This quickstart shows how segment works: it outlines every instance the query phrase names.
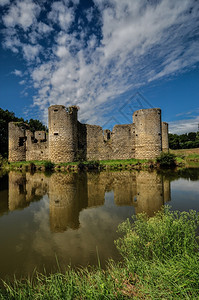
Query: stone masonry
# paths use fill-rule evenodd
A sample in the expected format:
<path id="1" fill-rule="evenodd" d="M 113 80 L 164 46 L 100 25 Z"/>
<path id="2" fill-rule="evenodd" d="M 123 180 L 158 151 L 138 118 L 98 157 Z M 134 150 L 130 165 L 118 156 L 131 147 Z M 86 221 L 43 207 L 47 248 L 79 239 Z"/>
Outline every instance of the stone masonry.
<path id="1" fill-rule="evenodd" d="M 77 117 L 78 109 L 75 105 L 68 108 L 62 105 L 53 105 L 49 107 L 49 132 L 37 131 L 33 133 L 29 131 L 26 124 L 13 122 L 9 123 L 9 161 L 16 161 L 49 160 L 56 163 L 89 160 L 130 159 L 130 158 L 143 159 L 153 159 L 160 155 L 161 152 L 168 152 L 168 124 L 161 121 L 161 110 L 158 108 L 146 109 L 142 109 L 134 112 L 133 117 L 133 123 L 122 125 L 115 125 L 111 133 L 109 129 L 103 130 L 101 126 L 95 125 L 83 124 L 79 122 Z"/>

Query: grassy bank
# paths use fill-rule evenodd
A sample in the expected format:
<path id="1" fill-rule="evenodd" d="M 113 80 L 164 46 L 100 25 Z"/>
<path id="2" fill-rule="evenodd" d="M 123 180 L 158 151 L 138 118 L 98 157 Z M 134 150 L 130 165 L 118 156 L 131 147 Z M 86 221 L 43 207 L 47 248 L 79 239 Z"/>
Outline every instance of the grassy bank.
<path id="1" fill-rule="evenodd" d="M 7 170 L 23 170 L 28 171 L 32 170 L 43 171 L 47 170 L 64 171 L 71 171 L 76 172 L 79 170 L 128 170 L 137 169 L 158 168 L 160 163 L 157 163 L 155 159 L 149 159 L 151 160 L 143 159 L 135 159 L 131 158 L 133 159 L 115 160 L 86 161 L 62 163 L 58 163 L 54 164 L 49 161 L 28 161 L 14 162 L 10 163 L 5 159 L 0 161 L 0 165 L 2 169 Z M 190 149 L 170 150 L 170 153 L 176 155 L 176 160 L 177 166 L 188 167 L 199 167 L 199 147 L 194 149 Z"/>
<path id="2" fill-rule="evenodd" d="M 192 149 L 185 149 L 171 150 L 169 151 L 175 155 L 176 155 L 177 163 L 180 164 L 181 164 L 187 167 L 199 167 L 199 148 L 194 148 Z"/>
<path id="3" fill-rule="evenodd" d="M 111 170 L 134 169 L 147 168 L 155 164 L 155 161 L 149 160 L 129 159 L 124 160 L 111 160 L 93 161 L 73 162 L 52 164 L 50 161 L 27 161 L 13 162 L 9 163 L 6 159 L 2 165 L 2 169 L 7 170 L 26 170 L 24 171 L 35 170 L 44 171 L 49 169 L 57 171 L 76 171 L 85 169 L 86 170 Z"/>
<path id="4" fill-rule="evenodd" d="M 199 222 L 199 215 L 193 211 L 187 213 L 171 212 L 167 207 L 165 210 L 157 213 L 155 217 L 149 219 L 146 215 L 140 214 L 131 222 L 128 220 L 120 225 L 119 230 L 123 232 L 123 236 L 115 242 L 118 249 L 124 259 L 119 263 L 109 262 L 106 270 L 100 269 L 100 261 L 98 267 L 89 269 L 83 268 L 76 271 L 68 268 L 65 274 L 58 273 L 48 276 L 40 274 L 34 275 L 32 279 L 18 282 L 16 280 L 13 285 L 4 283 L 5 289 L 0 291 L 0 299 L 133 299 L 198 299 L 199 283 L 199 265 L 198 240 L 196 235 Z"/>

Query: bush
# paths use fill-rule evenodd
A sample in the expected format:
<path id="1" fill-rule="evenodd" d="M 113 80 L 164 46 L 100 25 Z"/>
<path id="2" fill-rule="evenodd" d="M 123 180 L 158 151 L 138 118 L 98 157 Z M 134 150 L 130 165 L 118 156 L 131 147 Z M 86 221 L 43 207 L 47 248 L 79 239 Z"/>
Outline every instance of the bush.
<path id="1" fill-rule="evenodd" d="M 120 238 L 116 242 L 117 247 L 126 261 L 130 261 L 135 265 L 142 261 L 159 260 L 163 262 L 167 259 L 170 258 L 192 255 L 198 251 L 198 246 L 196 234 L 197 228 L 199 224 L 199 216 L 195 211 L 185 212 L 181 212 L 177 211 L 171 212 L 167 206 L 165 209 L 157 213 L 155 217 L 149 218 L 144 214 L 139 214 L 137 217 L 133 215 L 134 222 L 132 225 L 129 220 L 127 220 L 119 226 L 119 231 L 125 233 L 124 237 Z"/>
<path id="2" fill-rule="evenodd" d="M 44 166 L 46 171 L 53 170 L 55 166 L 55 164 L 50 161 L 45 161 Z"/>
<path id="3" fill-rule="evenodd" d="M 174 154 L 170 153 L 161 153 L 161 154 L 156 160 L 156 161 L 160 166 L 161 167 L 169 167 L 167 168 L 175 167 L 176 165 L 176 156 Z"/>

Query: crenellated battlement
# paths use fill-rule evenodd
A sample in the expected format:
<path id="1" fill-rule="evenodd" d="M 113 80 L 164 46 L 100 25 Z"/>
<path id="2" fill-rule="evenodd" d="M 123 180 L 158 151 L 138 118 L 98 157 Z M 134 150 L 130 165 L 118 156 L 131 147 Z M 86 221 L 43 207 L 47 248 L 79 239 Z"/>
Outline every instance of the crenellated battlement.
<path id="1" fill-rule="evenodd" d="M 50 160 L 55 163 L 64 162 L 69 162 L 83 160 L 97 160 L 120 159 L 128 159 L 132 158 L 143 159 L 153 159 L 160 155 L 161 151 L 168 152 L 168 124 L 161 121 L 161 109 L 157 108 L 147 109 L 142 109 L 134 112 L 133 117 L 133 124 L 115 125 L 112 131 L 107 129 L 103 130 L 101 126 L 95 125 L 83 124 L 78 121 L 78 107 L 74 106 L 66 107 L 62 105 L 51 105 L 48 110 L 48 124 L 49 130 L 48 134 L 42 131 L 30 132 L 23 122 L 19 124 L 13 122 L 9 123 L 9 161 L 36 160 Z"/>

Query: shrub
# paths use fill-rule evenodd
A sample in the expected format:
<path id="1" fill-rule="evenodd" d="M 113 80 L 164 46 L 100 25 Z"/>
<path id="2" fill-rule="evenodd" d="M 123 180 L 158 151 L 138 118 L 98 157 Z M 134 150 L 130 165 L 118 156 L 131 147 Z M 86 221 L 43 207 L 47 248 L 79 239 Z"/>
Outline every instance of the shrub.
<path id="1" fill-rule="evenodd" d="M 55 166 L 55 164 L 50 161 L 45 161 L 44 166 L 46 171 L 53 170 Z"/>
<path id="2" fill-rule="evenodd" d="M 161 154 L 156 160 L 157 163 L 159 163 L 160 167 L 169 167 L 167 168 L 175 167 L 176 165 L 176 156 L 174 154 L 170 153 L 161 153 Z"/>
<path id="3" fill-rule="evenodd" d="M 142 261 L 159 260 L 163 262 L 167 258 L 180 257 L 184 255 L 192 255 L 198 251 L 198 246 L 196 234 L 197 228 L 199 224 L 199 216 L 195 211 L 185 212 L 181 212 L 177 211 L 171 212 L 168 206 L 165 209 L 157 213 L 155 217 L 149 218 L 144 214 L 139 214 L 137 217 L 133 215 L 134 222 L 132 225 L 129 220 L 127 220 L 119 226 L 119 231 L 125 233 L 124 237 L 120 238 L 116 242 L 117 247 L 126 261 L 130 261 L 135 265 Z"/>

